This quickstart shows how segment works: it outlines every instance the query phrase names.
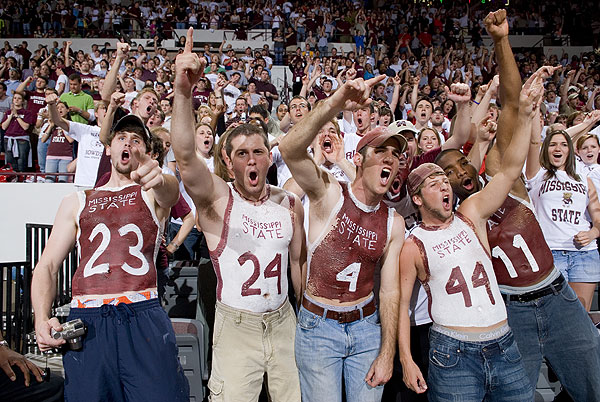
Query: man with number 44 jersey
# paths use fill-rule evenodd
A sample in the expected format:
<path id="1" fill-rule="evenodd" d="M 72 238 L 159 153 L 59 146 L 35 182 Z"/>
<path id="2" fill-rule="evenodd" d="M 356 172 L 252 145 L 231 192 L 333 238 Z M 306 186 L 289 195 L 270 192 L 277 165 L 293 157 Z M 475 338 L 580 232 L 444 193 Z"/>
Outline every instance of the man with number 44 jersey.
<path id="1" fill-rule="evenodd" d="M 178 198 L 178 186 L 175 177 L 162 174 L 157 162 L 151 159 L 150 133 L 139 117 L 130 115 L 119 120 L 110 135 L 106 151 L 111 160 L 111 179 L 105 186 L 68 195 L 59 207 L 53 229 L 33 276 L 32 294 L 37 342 L 41 350 L 45 351 L 66 343 L 63 339 L 52 339 L 51 330 L 62 331 L 59 321 L 49 315 L 55 295 L 58 271 L 76 241 L 81 260 L 72 281 L 72 299 L 69 320 L 81 319 L 87 327 L 82 350 L 68 350 L 63 359 L 65 371 L 65 399 L 76 401 L 189 401 L 188 382 L 178 361 L 176 341 L 171 322 L 158 301 L 155 261 L 165 220 Z"/>
<path id="2" fill-rule="evenodd" d="M 357 145 L 353 161 L 357 167 L 355 180 L 350 184 L 338 182 L 332 175 L 317 166 L 307 150 L 321 128 L 342 110 L 354 110 L 368 105 L 371 88 L 384 77 L 367 80 L 349 80 L 330 97 L 322 102 L 293 128 L 280 143 L 280 151 L 295 180 L 310 199 L 308 245 L 308 271 L 303 279 L 304 291 L 296 333 L 296 360 L 298 365 L 303 401 L 342 401 L 342 377 L 348 401 L 380 401 L 384 385 L 391 377 L 395 350 L 399 289 L 397 261 L 404 239 L 404 220 L 382 202 L 398 170 L 400 156 L 407 146 L 404 137 L 382 128 L 375 129 L 365 135 Z M 381 281 L 378 309 L 373 292 L 375 272 L 381 265 Z"/>
<path id="3" fill-rule="evenodd" d="M 600 400 L 600 337 L 576 295 L 554 264 L 552 253 L 546 242 L 523 180 L 517 180 L 501 206 L 488 218 L 487 229 L 494 270 L 507 308 L 508 320 L 523 358 L 523 364 L 532 385 L 537 383 L 542 359 L 545 358 L 570 396 L 577 401 Z M 487 23 L 488 31 L 494 40 L 496 56 L 500 67 L 500 93 L 502 106 L 495 143 L 486 158 L 486 178 L 494 177 L 500 169 L 502 156 L 506 153 L 514 131 L 512 124 L 517 118 L 516 108 L 520 89 L 520 76 L 507 38 L 508 26 L 504 18 L 496 24 Z M 461 201 L 481 190 L 477 174 L 478 166 L 472 166 L 462 153 L 454 150 L 441 153 L 435 162 L 445 170 L 454 192 Z M 538 78 L 545 80 L 555 72 L 554 67 L 542 67 L 528 81 Z M 481 155 L 472 155 L 473 162 L 481 159 Z M 534 397 L 533 393 L 522 399 L 532 401 Z M 482 150 L 488 150 L 487 143 L 482 143 Z"/>
<path id="4" fill-rule="evenodd" d="M 493 270 L 486 230 L 487 220 L 499 207 L 520 175 L 525 159 L 531 132 L 531 120 L 535 104 L 542 98 L 542 80 L 537 80 L 522 90 L 518 106 L 516 133 L 509 145 L 501 164 L 502 168 L 482 191 L 463 201 L 456 213 L 453 213 L 453 191 L 443 170 L 435 164 L 425 164 L 412 171 L 408 178 L 409 193 L 421 216 L 423 222 L 414 229 L 406 241 L 400 258 L 401 286 L 399 337 L 400 360 L 406 385 L 418 394 L 428 390 L 429 401 L 447 401 L 451 400 L 478 401 L 492 399 L 498 401 L 520 401 L 532 392 L 532 386 L 526 375 L 516 343 L 507 322 L 507 315 Z M 408 310 L 415 277 L 421 281 L 429 296 L 429 312 L 434 323 L 430 335 L 429 368 L 427 384 L 411 356 L 409 331 L 410 327 Z"/>
<path id="5" fill-rule="evenodd" d="M 192 103 L 192 88 L 203 75 L 206 61 L 192 52 L 193 36 L 190 27 L 184 52 L 177 56 L 172 122 L 172 144 L 183 182 L 197 209 L 197 221 L 206 238 L 217 279 L 217 300 L 213 339 L 212 373 L 208 384 L 212 401 L 256 401 L 261 391 L 264 374 L 268 379 L 269 394 L 274 401 L 300 401 L 299 379 L 294 357 L 295 316 L 287 297 L 288 256 L 291 266 L 292 280 L 297 296 L 300 291 L 300 280 L 304 246 L 303 213 L 301 203 L 297 197 L 279 188 L 266 184 L 266 174 L 272 163 L 267 135 L 259 126 L 250 124 L 240 125 L 228 133 L 222 157 L 234 180 L 229 184 L 210 172 L 203 157 L 196 152 Z"/>

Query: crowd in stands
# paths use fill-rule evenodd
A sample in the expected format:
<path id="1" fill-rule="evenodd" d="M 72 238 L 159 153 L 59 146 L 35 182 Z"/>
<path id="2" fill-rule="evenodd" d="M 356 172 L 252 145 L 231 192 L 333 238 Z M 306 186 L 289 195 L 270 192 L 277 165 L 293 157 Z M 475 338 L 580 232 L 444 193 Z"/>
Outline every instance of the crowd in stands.
<path id="1" fill-rule="evenodd" d="M 363 135 L 380 126 L 405 135 L 408 146 L 400 158 L 404 165 L 386 193 L 386 202 L 404 216 L 407 228 L 416 224 L 417 212 L 407 199 L 406 178 L 411 169 L 437 158 L 444 146 L 468 152 L 486 135 L 492 142 L 501 113 L 499 67 L 494 48 L 483 46 L 484 20 L 489 5 L 478 4 L 472 8 L 461 2 L 438 4 L 376 2 L 367 6 L 356 2 L 316 3 L 271 2 L 192 2 L 184 6 L 167 2 L 123 4 L 114 0 L 104 6 L 92 3 L 73 4 L 63 0 L 30 7 L 7 1 L 0 8 L 0 35 L 22 37 L 111 37 L 128 30 L 133 38 L 148 38 L 148 43 L 132 45 L 126 37 L 114 48 L 100 39 L 90 49 L 74 51 L 70 40 L 57 40 L 50 46 L 31 49 L 26 39 L 13 48 L 7 40 L 0 51 L 0 146 L 6 164 L 17 172 L 42 172 L 36 176 L 18 178 L 23 181 L 73 182 L 80 187 L 93 187 L 109 182 L 111 166 L 104 149 L 112 126 L 130 112 L 139 117 L 152 133 L 152 157 L 159 161 L 164 173 L 178 176 L 183 200 L 172 212 L 172 229 L 164 251 L 169 254 L 182 253 L 191 260 L 208 250 L 197 247 L 202 235 L 194 226 L 195 208 L 183 185 L 170 138 L 176 54 L 161 46 L 161 40 L 171 37 L 173 29 L 232 29 L 241 40 L 251 27 L 273 30 L 274 49 L 265 44 L 254 48 L 234 49 L 230 43 L 193 49 L 207 64 L 192 92 L 196 150 L 210 170 L 226 181 L 232 180 L 222 153 L 223 139 L 236 127 L 249 122 L 267 131 L 274 159 L 268 182 L 304 196 L 278 150 L 279 142 L 316 106 L 352 80 L 380 78 L 370 93 L 371 102 L 357 110 L 344 110 L 323 129 L 311 147 L 315 162 L 341 182 L 353 182 L 355 175 L 354 157 Z M 567 133 L 574 143 L 580 168 L 598 172 L 600 105 L 600 52 L 545 54 L 538 49 L 514 49 L 517 68 L 522 82 L 543 81 L 543 96 L 539 106 L 539 136 L 530 140 L 538 145 L 558 131 Z M 600 26 L 586 22 L 592 13 L 584 12 L 586 5 L 550 1 L 541 6 L 516 1 L 516 11 L 509 10 L 509 28 L 513 33 L 581 36 L 581 31 L 590 30 L 586 42 L 598 41 Z M 276 86 L 272 79 L 273 65 L 287 65 L 294 85 Z M 544 162 L 530 167 L 528 179 L 538 177 Z M 331 43 L 354 43 L 353 51 L 346 52 Z M 180 37 L 177 42 L 185 47 L 186 37 Z"/>
<path id="2" fill-rule="evenodd" d="M 293 77 L 292 95 L 304 95 L 311 104 L 330 95 L 347 79 L 387 75 L 373 94 L 378 115 L 373 124 L 404 118 L 416 118 L 412 111 L 418 98 L 425 97 L 432 101 L 434 109 L 441 108 L 445 121 L 443 133 L 447 136 L 449 124 L 455 109 L 452 101 L 446 99 L 444 88 L 454 83 L 468 83 L 476 101 L 494 90 L 493 78 L 497 73 L 493 50 L 482 45 L 481 24 L 475 23 L 468 26 L 468 21 L 480 21 L 486 7 L 475 7 L 468 12 L 475 18 L 467 18 L 466 8 L 456 3 L 448 9 L 413 5 L 407 8 L 393 6 L 385 13 L 344 2 L 331 9 L 326 6 L 308 9 L 287 3 L 272 6 L 273 13 L 284 16 L 283 21 L 274 20 L 262 25 L 274 30 L 274 50 L 266 44 L 257 48 L 235 49 L 224 41 L 216 50 L 207 44 L 199 51 L 209 60 L 205 78 L 196 90 L 195 107 L 203 106 L 216 116 L 216 134 L 221 135 L 232 121 L 245 120 L 252 106 L 263 105 L 268 112 L 275 112 L 272 107 L 289 98 L 287 87 L 276 88 L 270 79 L 272 66 L 286 62 Z M 98 126 L 97 113 L 105 79 L 117 52 L 107 44 L 93 44 L 89 50 L 72 51 L 70 41 L 53 41 L 53 46 L 30 49 L 26 40 L 13 48 L 7 41 L 0 51 L 0 119 L 4 136 L 2 145 L 14 170 L 23 171 L 39 166 L 39 171 L 51 173 L 75 171 L 78 142 L 51 133 L 57 129 L 49 120 L 44 98 L 47 91 L 55 91 L 64 103 L 66 116 L 76 122 Z M 548 84 L 545 103 L 547 123 L 579 121 L 600 105 L 597 88 L 600 71 L 597 53 L 545 55 L 538 49 L 518 49 L 516 55 L 519 70 L 524 80 L 542 65 L 564 66 Z M 169 126 L 170 105 L 174 55 L 163 48 L 158 34 L 145 47 L 140 44 L 130 50 L 118 73 L 118 87 L 125 95 L 125 107 L 130 111 L 132 99 L 145 87 L 152 87 L 160 98 L 161 107 L 152 124 Z M 548 7 L 537 10 L 511 14 L 509 21 L 512 31 L 563 30 L 565 18 L 555 19 L 557 8 Z M 286 123 L 283 104 L 270 122 L 274 135 L 285 131 L 278 127 L 280 118 Z M 329 44 L 330 40 L 355 43 L 354 51 L 346 52 Z M 223 2 L 193 5 L 218 10 L 238 9 Z M 243 13 L 245 19 L 252 18 L 251 9 L 261 9 L 266 19 L 270 6 L 255 4 Z M 25 19 L 4 25 L 19 34 Z M 151 8 L 141 6 L 141 16 L 154 12 Z M 142 24 L 137 27 L 146 34 L 152 30 Z M 81 13 L 86 14 L 94 8 L 88 4 Z M 59 2 L 52 5 L 60 9 L 68 5 Z M 2 9 L 6 13 L 14 4 Z M 350 14 L 353 22 L 345 21 Z"/>
<path id="3" fill-rule="evenodd" d="M 152 38 L 156 35 L 169 40 L 173 35 L 173 29 L 218 29 L 235 30 L 239 39 L 246 39 L 247 30 L 258 28 L 269 29 L 287 45 L 294 45 L 305 40 L 323 45 L 329 42 L 355 42 L 373 46 L 383 43 L 392 48 L 399 34 L 406 33 L 412 38 L 421 34 L 442 35 L 447 42 L 454 41 L 459 34 L 468 32 L 477 40 L 482 33 L 483 25 L 476 23 L 490 9 L 497 6 L 494 1 L 484 2 L 450 1 L 423 7 L 426 3 L 402 0 L 384 1 L 307 2 L 283 0 L 265 1 L 205 1 L 191 0 L 187 2 L 161 1 L 133 1 L 126 3 L 119 0 L 100 2 L 62 0 L 54 2 L 39 2 L 35 5 L 10 1 L 0 2 L 0 37 L 113 37 L 124 32 L 135 38 Z M 596 43 L 600 32 L 600 24 L 592 18 L 599 5 L 593 2 L 563 2 L 555 0 L 538 4 L 517 0 L 510 3 L 513 13 L 509 21 L 513 34 L 569 34 L 576 42 L 590 44 L 593 36 Z"/>

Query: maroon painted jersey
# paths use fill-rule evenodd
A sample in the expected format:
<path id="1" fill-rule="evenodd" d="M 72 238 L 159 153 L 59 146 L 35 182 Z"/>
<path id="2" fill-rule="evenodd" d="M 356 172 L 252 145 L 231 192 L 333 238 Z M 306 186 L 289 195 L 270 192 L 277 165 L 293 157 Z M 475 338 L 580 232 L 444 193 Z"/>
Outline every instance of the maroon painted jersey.
<path id="1" fill-rule="evenodd" d="M 375 269 L 384 251 L 391 232 L 393 217 L 393 210 L 381 202 L 375 208 L 363 204 L 354 197 L 349 186 L 341 182 L 342 196 L 331 214 L 327 227 L 328 232 L 320 235 L 317 241 L 309 246 L 307 290 L 313 295 L 342 302 L 352 302 L 368 296 L 373 291 L 373 286 Z"/>
<path id="2" fill-rule="evenodd" d="M 487 221 L 487 230 L 489 243 L 492 253 L 493 268 L 500 286 L 523 287 L 534 285 L 546 277 L 553 269 L 553 256 L 545 240 L 540 226 L 531 205 L 525 201 L 509 195 L 501 206 Z"/>
<path id="3" fill-rule="evenodd" d="M 161 226 L 147 196 L 138 185 L 129 185 L 121 188 L 111 189 L 88 190 L 79 193 L 80 209 L 78 216 L 78 248 L 80 255 L 80 264 L 74 276 L 72 290 L 73 296 L 116 294 L 141 291 L 147 289 L 156 289 L 157 281 L 155 261 L 160 241 Z"/>

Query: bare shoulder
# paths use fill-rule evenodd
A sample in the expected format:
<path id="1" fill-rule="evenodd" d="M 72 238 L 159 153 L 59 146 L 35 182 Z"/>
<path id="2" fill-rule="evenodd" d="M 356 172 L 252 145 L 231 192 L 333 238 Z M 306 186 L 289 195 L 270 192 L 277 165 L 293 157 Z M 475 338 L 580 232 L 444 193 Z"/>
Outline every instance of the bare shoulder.
<path id="1" fill-rule="evenodd" d="M 393 212 L 392 240 L 397 241 L 399 240 L 403 242 L 405 235 L 405 223 L 404 219 L 395 209 L 391 208 Z"/>
<path id="2" fill-rule="evenodd" d="M 67 216 L 71 216 L 75 217 L 80 207 L 80 192 L 74 192 L 65 196 L 60 204 L 58 212 Z"/>
<path id="3" fill-rule="evenodd" d="M 407 261 L 416 259 L 416 257 L 420 255 L 420 250 L 415 237 L 411 235 L 405 239 L 401 252 L 401 255 L 403 259 Z"/>

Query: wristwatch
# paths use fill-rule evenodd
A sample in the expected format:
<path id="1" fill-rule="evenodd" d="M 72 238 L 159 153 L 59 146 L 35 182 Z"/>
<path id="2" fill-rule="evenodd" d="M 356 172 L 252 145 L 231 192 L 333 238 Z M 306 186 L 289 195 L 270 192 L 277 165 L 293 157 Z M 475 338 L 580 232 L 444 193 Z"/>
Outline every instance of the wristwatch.
<path id="1" fill-rule="evenodd" d="M 6 340 L 2 340 L 1 342 L 0 340 L 0 346 L 4 346 L 8 348 L 10 348 L 8 342 Z"/>

